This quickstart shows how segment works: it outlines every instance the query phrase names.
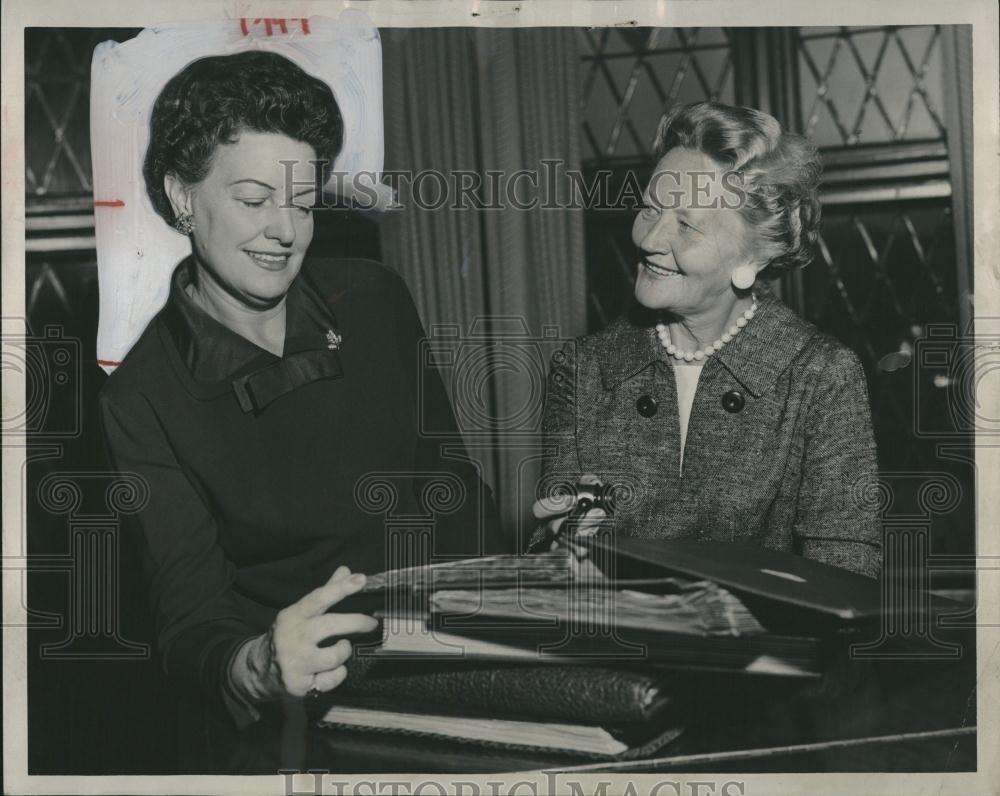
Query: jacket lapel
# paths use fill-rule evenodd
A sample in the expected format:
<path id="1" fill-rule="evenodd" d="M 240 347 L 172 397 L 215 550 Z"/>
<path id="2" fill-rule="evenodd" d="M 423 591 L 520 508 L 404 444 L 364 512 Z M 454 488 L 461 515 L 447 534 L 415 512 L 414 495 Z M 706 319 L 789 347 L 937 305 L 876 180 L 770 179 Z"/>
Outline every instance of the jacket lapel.
<path id="1" fill-rule="evenodd" d="M 769 390 L 817 331 L 768 291 L 764 289 L 759 296 L 757 313 L 738 335 L 715 356 L 746 390 L 757 398 Z M 654 319 L 642 313 L 634 313 L 628 318 L 622 318 L 614 322 L 599 339 L 598 354 L 604 390 L 612 390 L 623 382 L 634 377 L 655 361 L 669 363 L 656 335 Z"/>
<path id="2" fill-rule="evenodd" d="M 737 336 L 716 355 L 720 361 L 749 393 L 758 398 L 767 392 L 773 386 L 806 344 L 817 332 L 816 328 L 806 322 L 774 296 L 767 291 L 758 298 L 758 311 Z"/>
<path id="3" fill-rule="evenodd" d="M 633 318 L 621 318 L 608 327 L 607 333 L 600 337 L 598 353 L 603 385 L 606 390 L 611 390 L 626 380 L 635 376 L 663 356 L 661 347 L 653 325 L 642 325 Z"/>

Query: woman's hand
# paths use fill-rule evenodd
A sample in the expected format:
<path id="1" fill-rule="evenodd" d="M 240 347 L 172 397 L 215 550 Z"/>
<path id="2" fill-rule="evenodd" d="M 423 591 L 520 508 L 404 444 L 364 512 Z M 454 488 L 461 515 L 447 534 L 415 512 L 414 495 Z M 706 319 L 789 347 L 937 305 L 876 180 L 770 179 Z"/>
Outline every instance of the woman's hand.
<path id="1" fill-rule="evenodd" d="M 554 538 L 559 532 L 561 526 L 575 506 L 577 501 L 577 495 L 560 495 L 538 499 L 532 506 L 532 511 L 535 518 L 541 521 L 547 520 L 546 531 L 549 538 Z M 587 536 L 594 534 L 599 529 L 601 521 L 608 516 L 602 508 L 592 508 L 580 520 L 576 530 L 577 534 Z M 593 474 L 580 476 L 579 483 L 596 486 L 601 484 L 600 479 Z M 557 541 L 551 545 L 554 550 L 558 545 Z"/>
<path id="2" fill-rule="evenodd" d="M 373 617 L 362 614 L 346 614 L 326 613 L 330 607 L 363 588 L 366 579 L 363 574 L 351 574 L 347 566 L 340 566 L 325 585 L 314 590 L 292 605 L 279 612 L 269 631 L 244 645 L 234 660 L 232 671 L 234 681 L 253 702 L 270 701 L 286 695 L 301 697 L 313 691 L 326 692 L 338 687 L 347 676 L 345 664 L 352 652 L 351 642 L 343 637 L 331 646 L 319 647 L 320 643 L 331 637 L 365 633 L 374 630 L 378 623 Z"/>

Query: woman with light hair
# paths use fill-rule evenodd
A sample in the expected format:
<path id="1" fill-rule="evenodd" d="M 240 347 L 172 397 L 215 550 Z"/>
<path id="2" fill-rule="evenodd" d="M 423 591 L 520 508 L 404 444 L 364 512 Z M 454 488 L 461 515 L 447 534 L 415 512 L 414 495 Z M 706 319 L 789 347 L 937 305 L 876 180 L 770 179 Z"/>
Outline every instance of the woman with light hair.
<path id="1" fill-rule="evenodd" d="M 880 571 L 881 541 L 877 515 L 861 496 L 878 469 L 864 372 L 855 354 L 790 310 L 766 287 L 766 282 L 810 262 L 818 235 L 820 163 L 815 149 L 803 137 L 785 132 L 773 117 L 756 110 L 706 102 L 680 108 L 662 121 L 656 140 L 657 163 L 632 230 L 638 256 L 634 309 L 625 317 L 556 354 L 551 369 L 544 422 L 547 456 L 542 483 L 611 482 L 623 475 L 639 486 L 632 504 L 614 515 L 617 535 L 745 542 L 788 551 L 874 577 Z M 535 504 L 535 516 L 547 520 L 536 541 L 560 524 L 572 497 L 548 495 Z M 601 515 L 596 509 L 583 527 Z"/>

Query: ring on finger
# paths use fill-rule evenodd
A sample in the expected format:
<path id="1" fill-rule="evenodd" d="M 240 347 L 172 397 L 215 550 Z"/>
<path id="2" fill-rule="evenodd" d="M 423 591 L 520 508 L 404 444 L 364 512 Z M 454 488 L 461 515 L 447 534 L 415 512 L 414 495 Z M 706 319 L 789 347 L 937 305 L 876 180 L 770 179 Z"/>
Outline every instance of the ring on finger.
<path id="1" fill-rule="evenodd" d="M 310 686 L 305 695 L 307 699 L 317 699 L 322 693 L 317 686 L 317 673 L 313 673 Z"/>

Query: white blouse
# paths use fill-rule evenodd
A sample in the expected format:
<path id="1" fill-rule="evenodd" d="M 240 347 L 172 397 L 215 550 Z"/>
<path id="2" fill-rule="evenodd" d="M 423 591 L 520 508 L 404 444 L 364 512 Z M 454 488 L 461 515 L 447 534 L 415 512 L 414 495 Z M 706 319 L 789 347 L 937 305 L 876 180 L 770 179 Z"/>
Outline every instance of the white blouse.
<path id="1" fill-rule="evenodd" d="M 698 383 L 704 363 L 679 365 L 672 362 L 676 382 L 680 429 L 680 465 L 683 470 L 683 457 L 687 431 L 689 420 Z"/>

